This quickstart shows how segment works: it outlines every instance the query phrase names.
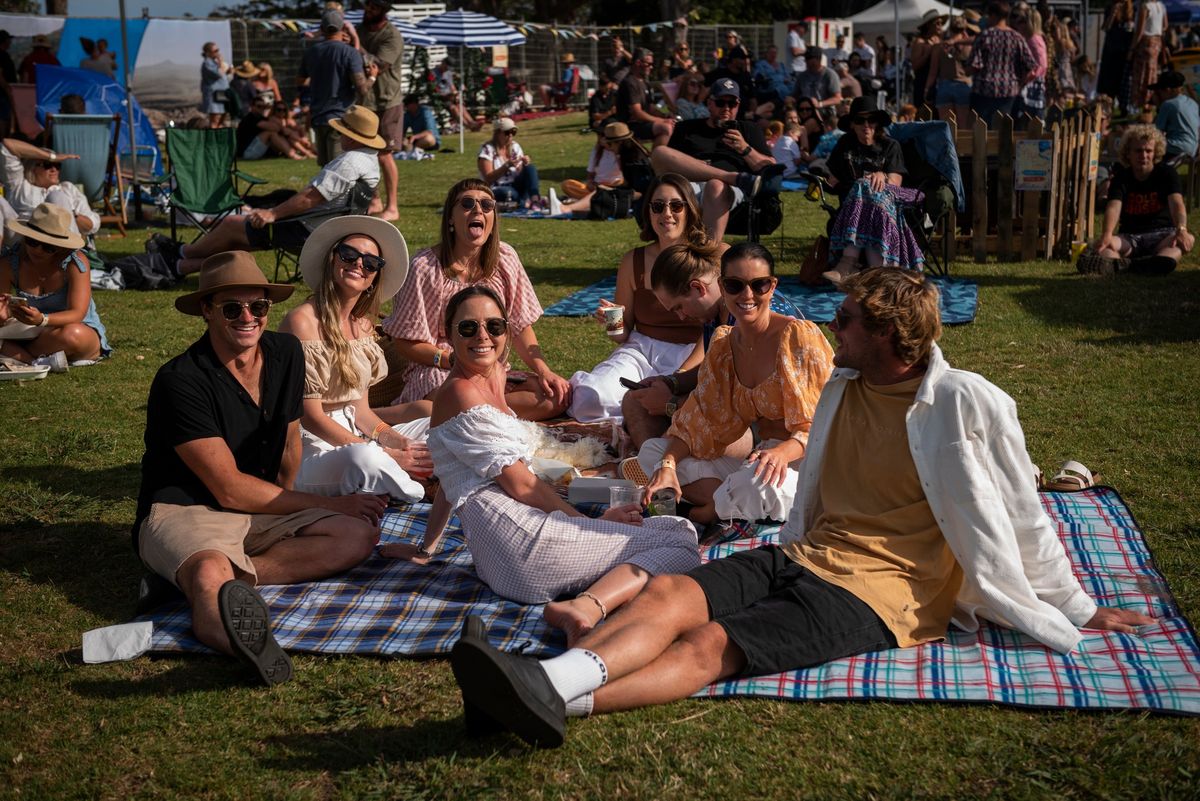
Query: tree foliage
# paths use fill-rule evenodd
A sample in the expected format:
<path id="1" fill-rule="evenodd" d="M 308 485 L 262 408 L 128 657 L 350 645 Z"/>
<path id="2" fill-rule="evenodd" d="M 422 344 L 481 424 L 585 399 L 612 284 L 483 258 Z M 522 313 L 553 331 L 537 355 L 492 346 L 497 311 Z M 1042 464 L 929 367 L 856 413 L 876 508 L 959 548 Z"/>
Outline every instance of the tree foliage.
<path id="1" fill-rule="evenodd" d="M 32 14 L 36 14 L 40 13 L 40 3 L 36 0 L 0 0 L 0 12 L 7 13 Z"/>
<path id="2" fill-rule="evenodd" d="M 253 19 L 276 19 L 280 18 L 319 19 L 324 10 L 324 0 L 246 0 L 246 2 L 220 6 L 214 9 L 209 16 L 219 18 L 232 18 L 243 17 Z"/>

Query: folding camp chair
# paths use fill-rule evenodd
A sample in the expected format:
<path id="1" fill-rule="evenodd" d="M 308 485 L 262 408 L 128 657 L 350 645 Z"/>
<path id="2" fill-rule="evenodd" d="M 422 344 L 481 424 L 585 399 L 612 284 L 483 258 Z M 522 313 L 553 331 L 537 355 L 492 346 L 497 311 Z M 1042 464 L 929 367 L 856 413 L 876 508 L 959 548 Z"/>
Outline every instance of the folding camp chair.
<path id="1" fill-rule="evenodd" d="M 168 127 L 166 131 L 166 146 L 170 167 L 169 177 L 171 188 L 169 207 L 172 239 L 177 241 L 177 221 L 180 214 L 201 230 L 193 241 L 216 225 L 225 217 L 241 208 L 249 191 L 266 180 L 238 171 L 236 157 L 236 131 L 232 128 L 208 129 L 188 129 Z M 240 193 L 237 188 L 238 180 L 247 185 Z"/>
<path id="2" fill-rule="evenodd" d="M 60 178 L 82 187 L 85 195 L 93 205 L 100 203 L 103 209 L 101 224 L 115 224 L 123 237 L 127 218 L 122 179 L 117 168 L 116 158 L 121 119 L 120 114 L 102 115 L 46 114 L 46 126 L 53 149 L 59 152 L 77 154 L 81 158 L 62 161 Z M 113 206 L 114 184 L 118 207 Z"/>
<path id="3" fill-rule="evenodd" d="M 351 190 L 345 202 L 332 208 L 319 209 L 275 222 L 302 222 L 310 233 L 327 220 L 342 216 L 366 214 L 371 202 L 375 195 L 375 188 L 362 179 L 358 179 Z M 276 245 L 275 252 L 275 269 L 273 281 L 278 282 L 281 266 L 288 265 L 285 275 L 287 281 L 298 280 L 298 261 L 300 249 L 291 249 Z"/>

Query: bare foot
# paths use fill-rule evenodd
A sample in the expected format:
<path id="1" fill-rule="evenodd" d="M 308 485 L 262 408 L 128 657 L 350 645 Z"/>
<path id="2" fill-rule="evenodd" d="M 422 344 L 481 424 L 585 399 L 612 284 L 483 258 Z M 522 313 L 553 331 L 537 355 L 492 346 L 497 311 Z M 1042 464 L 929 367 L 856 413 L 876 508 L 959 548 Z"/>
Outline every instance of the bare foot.
<path id="1" fill-rule="evenodd" d="M 372 199 L 367 210 L 369 215 L 379 215 L 384 209 L 383 202 L 377 197 Z"/>
<path id="2" fill-rule="evenodd" d="M 586 598 L 578 598 L 566 601 L 557 601 L 549 603 L 544 607 L 543 617 L 550 627 L 562 630 L 566 634 L 568 647 L 572 647 L 600 622 L 600 610 L 594 602 Z"/>
<path id="3" fill-rule="evenodd" d="M 372 216 L 377 216 L 386 221 L 398 221 L 400 217 L 398 209 L 392 208 L 387 209 L 382 209 L 377 212 L 371 212 Z"/>

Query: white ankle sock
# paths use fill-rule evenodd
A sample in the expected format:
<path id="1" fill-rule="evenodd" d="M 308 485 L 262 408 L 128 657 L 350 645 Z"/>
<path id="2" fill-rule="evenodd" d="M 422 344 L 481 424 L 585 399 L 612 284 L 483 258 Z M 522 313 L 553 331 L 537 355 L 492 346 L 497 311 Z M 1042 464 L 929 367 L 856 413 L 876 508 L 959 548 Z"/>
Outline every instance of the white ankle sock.
<path id="1" fill-rule="evenodd" d="M 597 654 L 583 648 L 572 648 L 563 654 L 540 663 L 554 688 L 565 702 L 569 702 L 604 685 L 607 680 L 607 669 L 605 663 Z"/>
<path id="2" fill-rule="evenodd" d="M 570 701 L 566 702 L 565 709 L 565 713 L 567 717 L 586 717 L 591 714 L 593 707 L 593 700 L 594 696 L 592 692 L 587 692 Z"/>

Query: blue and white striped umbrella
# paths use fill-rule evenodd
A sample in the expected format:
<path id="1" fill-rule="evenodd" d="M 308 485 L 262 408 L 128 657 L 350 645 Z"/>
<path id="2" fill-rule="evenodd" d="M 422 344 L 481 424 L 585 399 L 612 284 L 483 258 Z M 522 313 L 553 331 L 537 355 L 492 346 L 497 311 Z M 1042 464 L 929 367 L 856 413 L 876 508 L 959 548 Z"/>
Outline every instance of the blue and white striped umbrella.
<path id="1" fill-rule="evenodd" d="M 405 44 L 409 46 L 431 47 L 439 44 L 436 40 L 413 23 L 396 15 L 389 15 L 389 20 L 402 36 Z M 344 20 L 356 26 L 362 22 L 363 16 L 363 10 L 353 10 L 344 12 Z M 302 29 L 302 33 L 319 32 L 320 23 L 314 23 Z"/>
<path id="2" fill-rule="evenodd" d="M 420 29 L 435 39 L 439 44 L 469 47 L 477 47 L 503 45 L 523 45 L 527 39 L 523 34 L 501 21 L 488 15 L 470 11 L 454 10 L 428 17 L 417 24 Z"/>

